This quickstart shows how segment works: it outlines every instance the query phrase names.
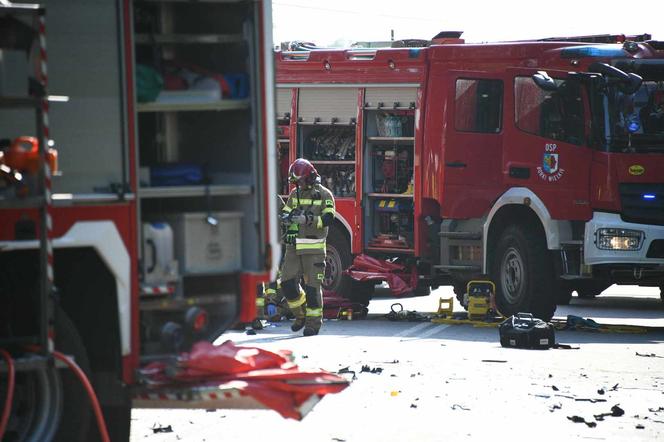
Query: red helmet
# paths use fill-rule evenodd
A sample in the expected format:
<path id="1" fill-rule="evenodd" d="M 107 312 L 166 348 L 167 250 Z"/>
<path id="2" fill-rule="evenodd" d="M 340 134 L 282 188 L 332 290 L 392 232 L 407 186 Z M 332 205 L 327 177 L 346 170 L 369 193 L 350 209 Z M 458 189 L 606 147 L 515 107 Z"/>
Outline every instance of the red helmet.
<path id="1" fill-rule="evenodd" d="M 300 186 L 309 187 L 315 183 L 319 175 L 314 166 L 307 160 L 302 158 L 297 158 L 291 165 L 289 169 L 289 181 L 292 183 L 296 183 Z"/>

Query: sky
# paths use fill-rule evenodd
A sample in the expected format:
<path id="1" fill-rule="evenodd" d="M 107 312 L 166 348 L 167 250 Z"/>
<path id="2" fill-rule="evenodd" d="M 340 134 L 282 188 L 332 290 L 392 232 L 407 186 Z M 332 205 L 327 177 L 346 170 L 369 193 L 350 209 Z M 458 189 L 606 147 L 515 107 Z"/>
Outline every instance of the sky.
<path id="1" fill-rule="evenodd" d="M 273 43 L 295 40 L 314 42 L 319 46 L 347 46 L 354 41 L 388 41 L 393 29 L 395 39 L 430 39 L 440 31 L 465 31 L 462 37 L 468 42 L 518 40 L 549 37 L 598 34 L 652 34 L 654 39 L 664 40 L 664 0 L 642 0 L 638 2 L 607 0 L 557 0 L 546 2 L 539 0 L 366 0 L 276 0 L 272 2 L 273 16 Z"/>

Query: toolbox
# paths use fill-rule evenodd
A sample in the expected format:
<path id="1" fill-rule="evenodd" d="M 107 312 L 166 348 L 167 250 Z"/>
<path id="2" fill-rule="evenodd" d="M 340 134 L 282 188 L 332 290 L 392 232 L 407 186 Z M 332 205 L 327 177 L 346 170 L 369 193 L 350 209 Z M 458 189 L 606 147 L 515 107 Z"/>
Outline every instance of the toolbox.
<path id="1" fill-rule="evenodd" d="M 532 314 L 528 313 L 518 313 L 508 318 L 500 324 L 499 328 L 500 342 L 503 347 L 540 349 L 547 349 L 555 345 L 555 335 L 553 325 L 538 318 L 534 318 Z"/>
<path id="2" fill-rule="evenodd" d="M 173 231 L 176 258 L 180 265 L 180 273 L 185 274 L 228 273 L 238 271 L 242 269 L 241 238 L 241 233 L 242 212 L 216 212 L 210 213 L 194 212 L 176 214 L 166 218 Z M 208 222 L 209 217 L 216 219 L 216 224 Z"/>

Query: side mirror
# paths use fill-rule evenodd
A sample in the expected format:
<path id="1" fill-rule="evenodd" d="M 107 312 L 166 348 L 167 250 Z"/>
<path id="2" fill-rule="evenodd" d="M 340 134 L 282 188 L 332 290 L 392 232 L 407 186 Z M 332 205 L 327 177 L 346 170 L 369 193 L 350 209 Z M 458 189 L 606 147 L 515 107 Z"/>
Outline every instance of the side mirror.
<path id="1" fill-rule="evenodd" d="M 538 71 L 537 73 L 533 74 L 531 78 L 537 85 L 539 87 L 543 90 L 548 91 L 555 91 L 558 89 L 558 85 L 555 82 L 545 71 Z"/>
<path id="2" fill-rule="evenodd" d="M 621 92 L 629 94 L 635 93 L 640 87 L 643 80 L 639 75 L 632 73 L 627 73 L 613 66 L 603 63 L 596 62 L 591 64 L 589 67 L 589 72 L 597 72 L 606 76 L 617 79 L 619 82 L 619 88 Z"/>

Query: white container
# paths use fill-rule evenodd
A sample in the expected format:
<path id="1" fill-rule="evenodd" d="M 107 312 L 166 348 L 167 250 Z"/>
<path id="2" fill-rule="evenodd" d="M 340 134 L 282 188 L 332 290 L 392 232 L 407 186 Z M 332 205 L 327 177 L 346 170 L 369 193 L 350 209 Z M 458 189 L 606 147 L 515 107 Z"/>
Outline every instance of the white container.
<path id="1" fill-rule="evenodd" d="M 182 274 L 230 273 L 241 270 L 242 266 L 241 239 L 241 222 L 243 214 L 239 212 L 215 212 L 210 214 L 197 212 L 195 213 L 184 213 L 168 217 L 174 233 L 175 254 L 180 264 L 180 270 Z M 210 224 L 207 220 L 209 215 L 217 220 L 217 226 Z"/>
<path id="2" fill-rule="evenodd" d="M 176 280 L 178 275 L 177 268 L 177 263 L 174 258 L 174 237 L 172 228 L 168 223 L 164 222 L 143 223 L 143 253 L 144 283 L 148 285 L 158 285 L 167 283 Z"/>

